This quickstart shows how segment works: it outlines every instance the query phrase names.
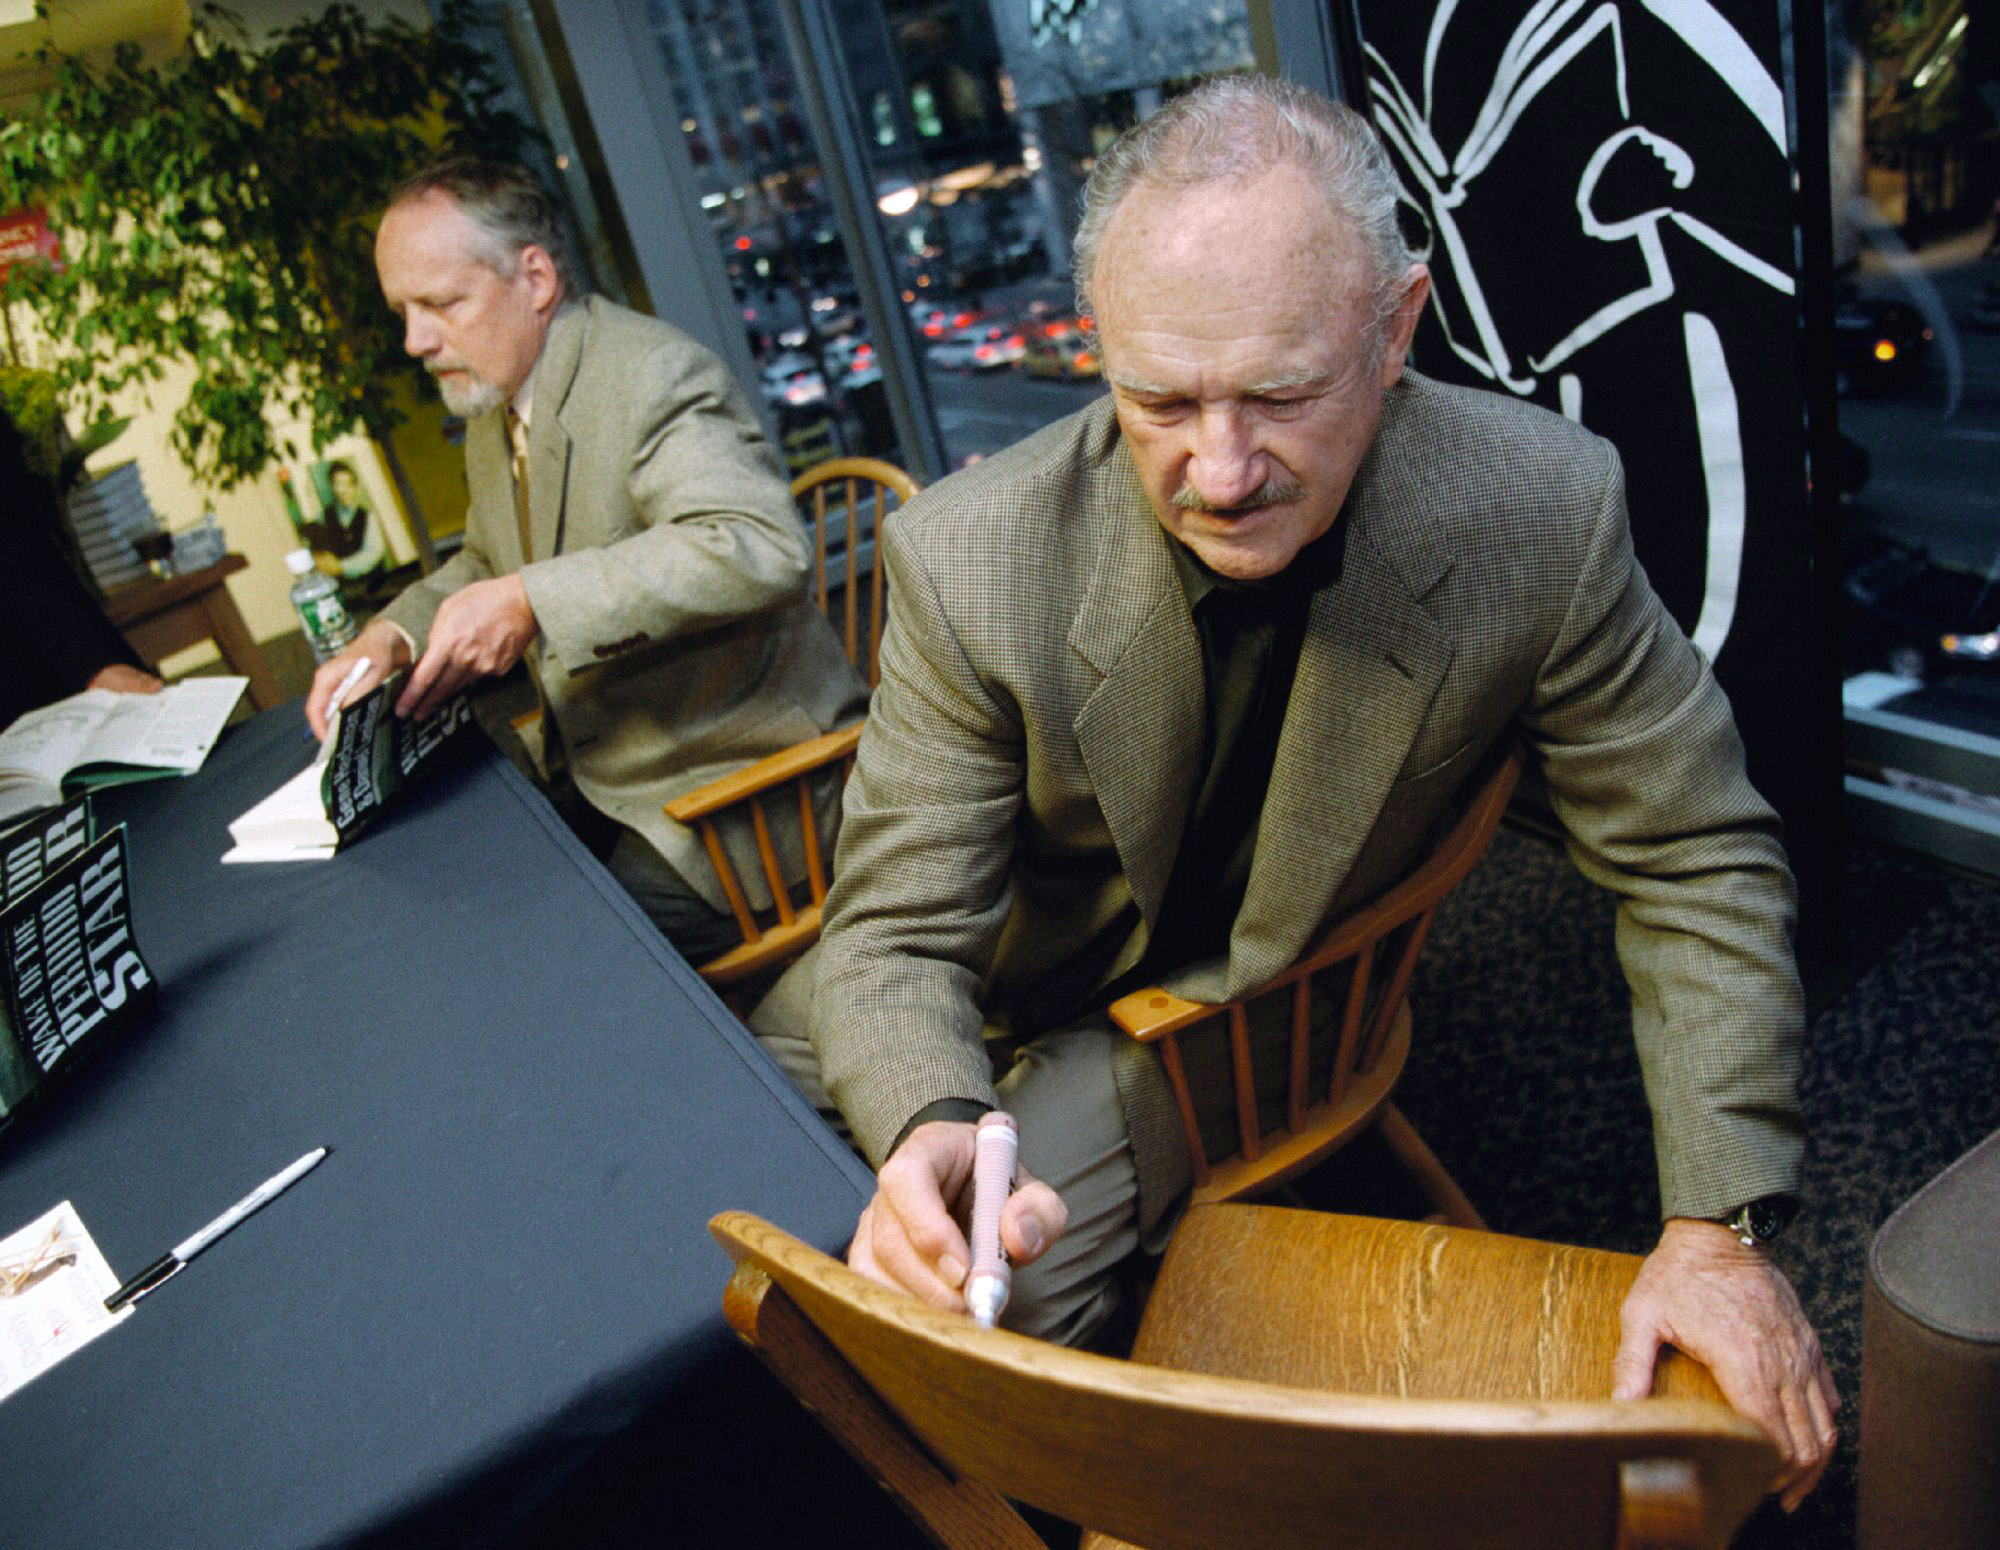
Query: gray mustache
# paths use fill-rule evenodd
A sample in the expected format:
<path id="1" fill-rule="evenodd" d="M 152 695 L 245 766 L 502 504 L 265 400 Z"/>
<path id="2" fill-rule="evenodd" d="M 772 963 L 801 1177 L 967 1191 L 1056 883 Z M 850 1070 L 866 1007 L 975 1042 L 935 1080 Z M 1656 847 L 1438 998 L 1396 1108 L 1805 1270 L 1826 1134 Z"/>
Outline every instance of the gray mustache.
<path id="1" fill-rule="evenodd" d="M 1302 484 L 1286 476 L 1273 474 L 1247 496 L 1229 506 L 1217 506 L 1185 482 L 1171 496 L 1170 505 L 1181 511 L 1204 513 L 1227 513 L 1261 507 L 1296 503 L 1304 499 L 1307 492 Z"/>

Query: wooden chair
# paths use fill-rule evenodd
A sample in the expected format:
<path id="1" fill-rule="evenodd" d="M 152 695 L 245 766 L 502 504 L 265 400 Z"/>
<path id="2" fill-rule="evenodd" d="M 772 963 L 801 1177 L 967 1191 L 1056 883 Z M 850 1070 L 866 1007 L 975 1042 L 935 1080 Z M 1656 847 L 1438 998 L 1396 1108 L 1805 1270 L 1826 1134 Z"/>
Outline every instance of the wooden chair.
<path id="1" fill-rule="evenodd" d="M 1193 1162 L 1196 1202 L 1245 1198 L 1276 1188 L 1374 1124 L 1446 1220 L 1468 1228 L 1485 1226 L 1467 1197 L 1389 1097 L 1408 1056 L 1412 1027 L 1406 996 L 1410 978 L 1438 904 L 1466 875 L 1490 842 L 1520 774 L 1521 756 L 1513 751 L 1498 763 L 1430 857 L 1402 883 L 1335 925 L 1292 967 L 1238 1001 L 1216 1004 L 1190 1001 L 1156 987 L 1133 992 L 1112 1003 L 1110 1017 L 1121 1030 L 1142 1043 L 1158 1043 Z M 1197 1120 L 1182 1041 L 1226 1036 L 1237 1150 L 1212 1157 Z M 1282 1123 L 1267 1129 L 1260 1115 L 1252 1047 L 1252 1011 L 1261 1005 L 1284 1016 L 1286 1044 Z M 1315 982 L 1337 985 L 1344 975 L 1343 1008 L 1329 1074 L 1322 1074 L 1323 1096 L 1313 1080 L 1312 1000 Z"/>
<path id="2" fill-rule="evenodd" d="M 791 492 L 814 535 L 814 596 L 819 608 L 838 629 L 849 661 L 861 669 L 871 690 L 879 680 L 878 659 L 886 586 L 874 559 L 877 536 L 889 513 L 915 496 L 921 486 L 905 471 L 882 460 L 858 457 L 832 459 L 806 471 L 792 481 Z M 838 568 L 839 587 L 832 586 L 831 569 Z M 830 567 L 830 556 L 837 557 L 837 567 Z"/>
<path id="3" fill-rule="evenodd" d="M 836 765 L 850 768 L 862 727 L 858 721 L 763 759 L 664 804 L 667 816 L 696 830 L 717 873 L 743 941 L 697 968 L 708 983 L 724 990 L 789 961 L 816 941 L 830 873 L 815 817 L 814 796 L 824 771 Z M 841 637 L 849 661 L 875 686 L 887 588 L 874 559 L 883 520 L 921 488 L 903 469 L 871 458 L 836 458 L 807 470 L 790 487 L 813 536 L 813 597 Z M 759 866 L 773 902 L 775 915 L 761 921 L 723 841 L 723 828 L 748 816 Z M 767 803 L 795 804 L 807 868 L 801 896 L 787 877 L 773 838 Z"/>
<path id="4" fill-rule="evenodd" d="M 1194 1207 L 1176 1231 L 1129 1362 L 1071 1351 L 936 1311 L 869 1281 L 752 1215 L 725 1212 L 709 1225 L 738 1266 L 723 1302 L 736 1331 L 940 1546 L 1043 1550 L 1009 1497 L 1086 1526 L 1085 1550 L 1263 1547 L 1620 1547 L 1722 1545 L 1778 1472 L 1777 1450 L 1757 1427 L 1722 1404 L 1707 1371 L 1669 1349 L 1649 1401 L 1609 1401 L 1619 1306 L 1639 1259 L 1438 1226 L 1226 1203 Z"/>

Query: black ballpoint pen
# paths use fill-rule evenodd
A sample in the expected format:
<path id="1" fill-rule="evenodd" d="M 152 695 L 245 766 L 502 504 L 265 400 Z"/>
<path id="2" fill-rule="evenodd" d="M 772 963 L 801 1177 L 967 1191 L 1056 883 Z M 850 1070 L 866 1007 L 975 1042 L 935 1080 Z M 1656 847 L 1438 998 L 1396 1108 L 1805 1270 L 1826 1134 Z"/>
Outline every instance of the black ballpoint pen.
<path id="1" fill-rule="evenodd" d="M 145 1296 L 183 1268 L 185 1264 L 257 1210 L 270 1203 L 329 1155 L 329 1148 L 322 1146 L 308 1153 L 251 1192 L 219 1216 L 120 1286 L 105 1302 L 106 1310 L 114 1313 Z"/>

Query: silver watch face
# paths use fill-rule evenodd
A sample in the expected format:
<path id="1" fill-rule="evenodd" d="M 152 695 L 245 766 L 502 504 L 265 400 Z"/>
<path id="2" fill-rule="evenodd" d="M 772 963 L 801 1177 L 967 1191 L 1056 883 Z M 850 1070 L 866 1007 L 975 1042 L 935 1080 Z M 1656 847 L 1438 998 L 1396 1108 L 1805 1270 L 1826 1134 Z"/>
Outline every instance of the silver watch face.
<path id="1" fill-rule="evenodd" d="M 1796 1212 L 1796 1205 L 1788 1196 L 1769 1196 L 1748 1203 L 1738 1211 L 1729 1224 L 1735 1230 L 1760 1243 L 1768 1243 L 1782 1233 Z"/>

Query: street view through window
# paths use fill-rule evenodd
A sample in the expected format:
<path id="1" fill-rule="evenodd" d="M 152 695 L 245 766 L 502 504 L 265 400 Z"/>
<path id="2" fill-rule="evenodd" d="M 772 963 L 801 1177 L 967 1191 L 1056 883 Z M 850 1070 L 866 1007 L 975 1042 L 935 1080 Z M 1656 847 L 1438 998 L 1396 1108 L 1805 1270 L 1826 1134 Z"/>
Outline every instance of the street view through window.
<path id="1" fill-rule="evenodd" d="M 2000 18 L 1965 0 L 1870 0 L 1854 10 L 1855 56 L 1845 95 L 1860 174 L 1846 201 L 1834 344 L 1843 450 L 1843 672 L 1850 704 L 1874 705 L 1995 738 L 2000 732 L 2000 431 L 2000 190 Z M 1836 117 L 1836 170 L 1842 162 Z"/>
<path id="2" fill-rule="evenodd" d="M 901 306 L 926 371 L 948 459 L 954 469 L 997 451 L 1097 396 L 1100 367 L 1089 319 L 1076 315 L 1067 265 L 1079 190 L 1099 149 L 1183 82 L 1253 63 L 1244 0 L 871 0 L 832 7 L 866 137 L 874 205 L 891 249 Z M 879 363 L 821 172 L 775 0 L 651 0 L 648 13 L 708 217 L 740 305 L 762 393 L 774 412 L 794 470 L 837 452 L 899 457 Z"/>

